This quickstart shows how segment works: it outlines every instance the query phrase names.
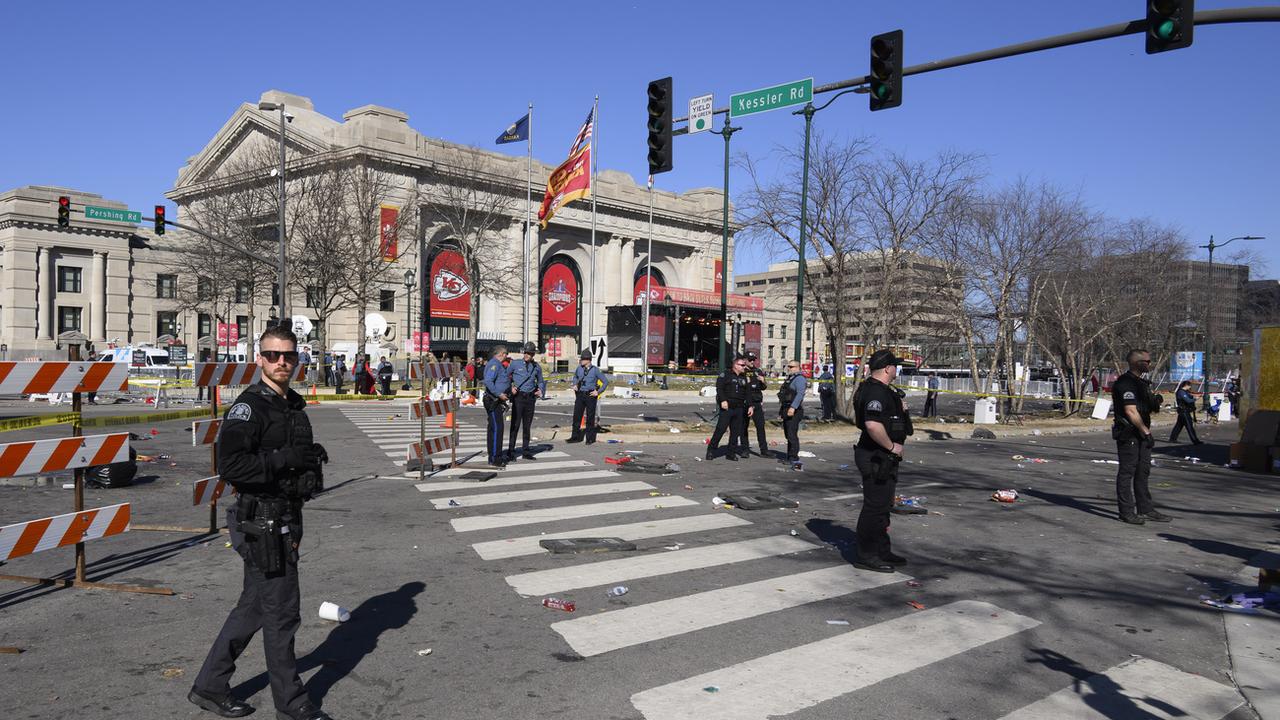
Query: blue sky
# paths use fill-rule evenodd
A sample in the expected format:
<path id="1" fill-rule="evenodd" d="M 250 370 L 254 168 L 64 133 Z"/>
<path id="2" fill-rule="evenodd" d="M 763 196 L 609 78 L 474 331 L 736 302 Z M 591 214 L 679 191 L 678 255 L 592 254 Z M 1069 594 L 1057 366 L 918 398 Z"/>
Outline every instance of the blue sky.
<path id="1" fill-rule="evenodd" d="M 186 158 L 200 150 L 240 102 L 255 102 L 263 90 L 276 88 L 311 97 L 318 111 L 335 117 L 370 102 L 406 111 L 414 128 L 429 136 L 489 147 L 499 132 L 535 102 L 535 155 L 552 164 L 562 159 L 595 94 L 601 97 L 598 149 L 602 166 L 626 171 L 643 183 L 645 164 L 645 85 L 654 78 L 673 75 L 678 112 L 689 97 L 711 91 L 721 107 L 731 93 L 813 75 L 818 84 L 865 74 L 869 36 L 903 28 L 907 64 L 1135 18 L 1143 12 L 1142 0 L 1079 0 L 1052 4 L 1038 1 L 797 2 L 674 3 L 606 2 L 587 3 L 231 2 L 16 3 L 5 10 L 8 107 L 0 118 L 0 189 L 27 184 L 59 184 L 99 193 L 141 209 L 160 201 Z M 864 96 L 846 96 L 816 118 L 818 128 L 838 136 L 868 135 L 885 148 L 920 157 L 948 148 L 986 154 L 993 183 L 1026 175 L 1076 190 L 1092 207 L 1119 217 L 1148 216 L 1179 226 L 1198 244 L 1244 234 L 1267 235 L 1270 240 L 1254 243 L 1270 265 L 1254 277 L 1280 275 L 1280 201 L 1277 197 L 1280 24 L 1200 26 L 1192 48 L 1147 57 L 1138 35 L 907 78 L 901 108 L 870 114 Z M 674 171 L 658 177 L 658 187 L 678 191 L 721 183 L 723 145 L 718 135 L 677 138 Z M 755 155 L 800 138 L 801 118 L 777 111 L 743 119 L 733 149 Z M 740 255 L 738 273 L 761 269 L 767 259 L 754 248 Z M 1250 4 L 1199 0 L 1200 10 Z M 506 145 L 503 150 L 522 154 L 524 145 Z"/>

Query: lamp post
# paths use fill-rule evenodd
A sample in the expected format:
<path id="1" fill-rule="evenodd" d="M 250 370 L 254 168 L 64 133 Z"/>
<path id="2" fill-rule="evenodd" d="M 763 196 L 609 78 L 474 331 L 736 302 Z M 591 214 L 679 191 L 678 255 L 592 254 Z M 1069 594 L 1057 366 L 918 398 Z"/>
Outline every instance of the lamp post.
<path id="1" fill-rule="evenodd" d="M 1209 406 L 1209 393 L 1212 376 L 1212 354 L 1214 349 L 1213 326 L 1212 320 L 1213 316 L 1213 255 L 1215 249 L 1227 245 L 1236 240 L 1260 240 L 1266 238 L 1261 236 L 1237 236 L 1216 244 L 1211 234 L 1209 243 L 1198 247 L 1208 250 L 1208 267 L 1206 285 L 1205 323 L 1207 343 L 1207 350 L 1204 362 L 1204 368 L 1205 384 L 1203 398 L 1203 405 L 1206 410 Z"/>
<path id="2" fill-rule="evenodd" d="M 409 366 L 413 350 L 417 349 L 412 329 L 413 299 L 413 290 L 416 284 L 415 279 L 415 271 L 411 269 L 406 269 L 403 275 L 406 294 L 407 313 L 406 318 L 406 352 L 404 382 L 402 386 L 402 390 L 412 390 L 409 381 Z"/>
<path id="3" fill-rule="evenodd" d="M 280 318 L 290 317 L 289 312 L 287 283 L 285 210 L 286 198 L 285 176 L 286 154 L 286 121 L 293 119 L 285 111 L 285 104 L 262 101 L 257 107 L 262 111 L 279 111 L 279 166 L 277 170 L 278 180 L 278 281 L 280 292 Z"/>
<path id="4" fill-rule="evenodd" d="M 729 266 L 727 254 L 729 233 L 729 182 L 730 160 L 730 141 L 733 134 L 743 128 L 730 126 L 730 116 L 726 113 L 723 127 L 719 131 L 711 130 L 712 133 L 721 135 L 725 141 L 722 231 L 720 313 L 721 321 L 719 337 L 719 372 L 725 372 L 728 360 L 727 356 L 725 325 L 729 320 L 727 305 Z"/>

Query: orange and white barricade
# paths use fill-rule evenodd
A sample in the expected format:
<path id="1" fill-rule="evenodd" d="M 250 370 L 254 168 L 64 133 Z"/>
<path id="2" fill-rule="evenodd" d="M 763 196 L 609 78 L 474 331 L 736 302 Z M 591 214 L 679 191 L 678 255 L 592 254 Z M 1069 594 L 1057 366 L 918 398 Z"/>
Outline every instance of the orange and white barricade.
<path id="1" fill-rule="evenodd" d="M 123 391 L 128 390 L 129 364 L 120 362 L 59 361 L 19 361 L 15 362 L 0 362 L 0 395 L 45 395 L 80 392 Z"/>
<path id="2" fill-rule="evenodd" d="M 213 444 L 218 439 L 218 435 L 222 421 L 222 419 L 208 419 L 206 420 L 192 421 L 192 446 Z"/>
<path id="3" fill-rule="evenodd" d="M 77 544 L 89 540 L 120 534 L 129 530 L 130 516 L 130 503 L 124 503 L 4 526 L 0 528 L 0 561 L 7 561 L 40 551 Z"/>
<path id="4" fill-rule="evenodd" d="M 195 363 L 193 369 L 193 384 L 198 387 L 204 387 L 242 385 L 249 385 L 258 382 L 261 378 L 261 370 L 256 363 Z M 291 377 L 291 383 L 304 382 L 306 378 L 306 368 L 300 364 L 295 367 Z"/>
<path id="5" fill-rule="evenodd" d="M 439 363 L 428 363 L 421 361 L 416 361 L 409 364 L 409 375 L 411 380 L 431 379 L 436 380 L 449 379 L 460 373 L 460 364 L 455 362 Z"/>
<path id="6" fill-rule="evenodd" d="M 226 483 L 220 479 L 220 476 L 213 476 L 196 481 L 193 490 L 193 506 L 198 506 L 207 503 L 214 503 L 223 495 L 227 487 Z"/>
<path id="7" fill-rule="evenodd" d="M 454 445 L 452 436 L 446 435 L 433 438 L 428 438 L 421 442 L 415 442 L 410 444 L 407 449 L 407 459 L 410 463 L 415 460 L 422 460 L 427 456 L 443 452 L 452 449 Z"/>
<path id="8" fill-rule="evenodd" d="M 424 417 L 430 417 L 450 414 L 456 412 L 458 405 L 457 399 L 438 400 L 420 399 L 411 405 L 413 419 L 420 419 Z"/>
<path id="9" fill-rule="evenodd" d="M 0 444 L 0 477 L 9 477 L 57 472 L 127 461 L 129 457 L 129 433 L 112 434 L 29 441 Z"/>

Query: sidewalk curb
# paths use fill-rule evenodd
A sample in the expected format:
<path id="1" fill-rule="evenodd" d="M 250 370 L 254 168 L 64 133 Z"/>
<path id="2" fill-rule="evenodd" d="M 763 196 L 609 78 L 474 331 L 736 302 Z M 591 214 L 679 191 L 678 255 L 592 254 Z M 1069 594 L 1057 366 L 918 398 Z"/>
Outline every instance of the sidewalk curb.
<path id="1" fill-rule="evenodd" d="M 1236 686 L 1262 720 L 1280 720 L 1280 675 L 1275 671 L 1280 664 L 1280 615 L 1266 610 L 1253 614 L 1222 611 L 1228 653 Z M 1280 568 L 1280 552 L 1262 551 L 1248 560 L 1236 578 L 1242 585 L 1256 586 L 1258 568 Z"/>

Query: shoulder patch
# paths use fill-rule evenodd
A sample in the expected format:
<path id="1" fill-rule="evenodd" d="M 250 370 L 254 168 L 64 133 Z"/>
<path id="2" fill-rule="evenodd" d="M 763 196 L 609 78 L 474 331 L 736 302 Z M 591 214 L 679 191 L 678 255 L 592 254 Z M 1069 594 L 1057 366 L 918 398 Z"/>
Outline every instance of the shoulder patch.
<path id="1" fill-rule="evenodd" d="M 1127 400 L 1132 400 L 1136 399 L 1135 393 L 1131 391 L 1127 391 L 1123 393 L 1122 399 Z"/>
<path id="2" fill-rule="evenodd" d="M 878 400 L 872 400 L 866 404 L 866 410 L 871 411 L 882 411 L 883 409 L 881 402 Z"/>
<path id="3" fill-rule="evenodd" d="M 252 414 L 252 408 L 246 403 L 236 403 L 227 413 L 226 420 L 237 420 L 246 421 L 250 419 Z"/>

